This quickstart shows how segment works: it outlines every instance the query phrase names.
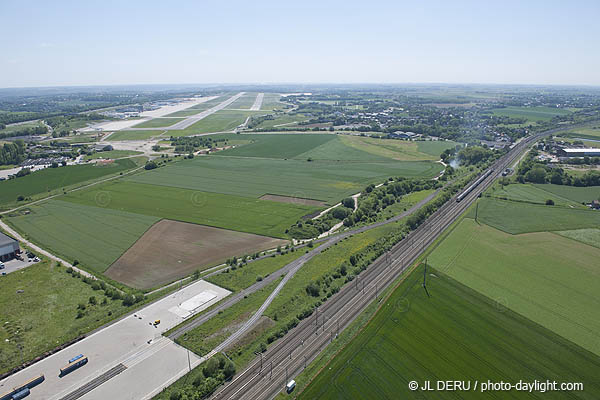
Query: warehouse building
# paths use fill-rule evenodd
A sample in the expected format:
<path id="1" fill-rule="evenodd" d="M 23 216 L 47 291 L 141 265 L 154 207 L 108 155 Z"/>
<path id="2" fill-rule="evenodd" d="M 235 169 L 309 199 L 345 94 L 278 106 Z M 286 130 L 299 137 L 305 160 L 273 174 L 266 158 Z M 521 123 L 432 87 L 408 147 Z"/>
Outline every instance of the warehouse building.
<path id="1" fill-rule="evenodd" d="M 19 243 L 14 239 L 0 232 L 0 261 L 7 261 L 15 257 L 20 251 Z"/>
<path id="2" fill-rule="evenodd" d="M 567 148 L 559 150 L 559 156 L 564 157 L 586 157 L 584 156 L 593 157 L 600 157 L 600 148 Z"/>

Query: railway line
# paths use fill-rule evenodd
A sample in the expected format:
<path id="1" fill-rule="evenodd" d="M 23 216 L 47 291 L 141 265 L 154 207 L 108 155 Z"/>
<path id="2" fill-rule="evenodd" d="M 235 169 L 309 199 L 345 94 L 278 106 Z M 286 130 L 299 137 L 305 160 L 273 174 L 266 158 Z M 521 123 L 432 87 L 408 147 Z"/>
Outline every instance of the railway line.
<path id="1" fill-rule="evenodd" d="M 465 191 L 452 198 L 435 212 L 421 225 L 393 247 L 389 252 L 381 256 L 376 260 L 352 282 L 347 284 L 309 317 L 276 342 L 264 353 L 251 362 L 247 368 L 212 395 L 213 399 L 270 399 L 282 390 L 290 379 L 299 373 L 345 328 L 374 300 L 379 300 L 379 293 L 393 282 L 410 267 L 422 252 L 474 202 L 481 192 L 487 188 L 529 145 L 543 136 L 551 134 L 558 130 L 551 130 L 525 139 L 494 163 L 495 164 L 478 179 L 478 184 L 469 186 Z"/>

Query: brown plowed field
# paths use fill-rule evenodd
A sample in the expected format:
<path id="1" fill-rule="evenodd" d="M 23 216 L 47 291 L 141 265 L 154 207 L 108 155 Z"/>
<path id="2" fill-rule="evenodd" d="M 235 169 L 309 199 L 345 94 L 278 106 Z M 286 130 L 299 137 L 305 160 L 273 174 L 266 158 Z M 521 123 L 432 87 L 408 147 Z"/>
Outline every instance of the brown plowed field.
<path id="1" fill-rule="evenodd" d="M 155 224 L 105 272 L 105 276 L 135 288 L 144 289 L 156 287 L 189 275 L 198 269 L 203 270 L 220 263 L 233 256 L 238 256 L 276 247 L 285 244 L 284 240 L 200 225 L 167 220 L 162 220 Z"/>

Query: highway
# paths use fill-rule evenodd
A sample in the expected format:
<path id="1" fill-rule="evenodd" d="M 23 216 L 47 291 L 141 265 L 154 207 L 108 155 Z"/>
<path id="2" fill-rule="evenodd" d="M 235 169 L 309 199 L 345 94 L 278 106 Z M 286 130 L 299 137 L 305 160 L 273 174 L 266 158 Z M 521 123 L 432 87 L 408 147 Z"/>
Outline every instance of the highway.
<path id="1" fill-rule="evenodd" d="M 377 259 L 351 283 L 347 284 L 326 302 L 310 317 L 304 320 L 285 336 L 274 343 L 266 352 L 255 359 L 246 369 L 235 376 L 232 381 L 223 386 L 212 396 L 216 399 L 271 399 L 282 390 L 287 382 L 299 373 L 345 328 L 389 285 L 412 265 L 421 253 L 476 200 L 480 193 L 484 190 L 530 145 L 542 136 L 552 134 L 558 130 L 551 130 L 525 139 L 494 163 L 492 173 L 458 203 L 454 197 L 429 217 L 423 224 L 394 246 L 392 250 Z"/>

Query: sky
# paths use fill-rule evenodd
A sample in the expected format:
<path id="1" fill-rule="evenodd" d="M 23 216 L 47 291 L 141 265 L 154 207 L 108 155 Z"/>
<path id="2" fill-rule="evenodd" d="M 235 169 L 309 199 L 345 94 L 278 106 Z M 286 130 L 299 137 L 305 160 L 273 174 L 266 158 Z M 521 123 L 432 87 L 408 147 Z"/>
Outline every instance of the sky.
<path id="1" fill-rule="evenodd" d="M 0 87 L 145 84 L 269 83 L 482 83 L 582 85 L 600 85 L 600 0 L 459 1 L 352 1 L 307 0 L 299 1 L 158 1 L 150 0 L 106 1 L 52 1 L 0 0 Z"/>

